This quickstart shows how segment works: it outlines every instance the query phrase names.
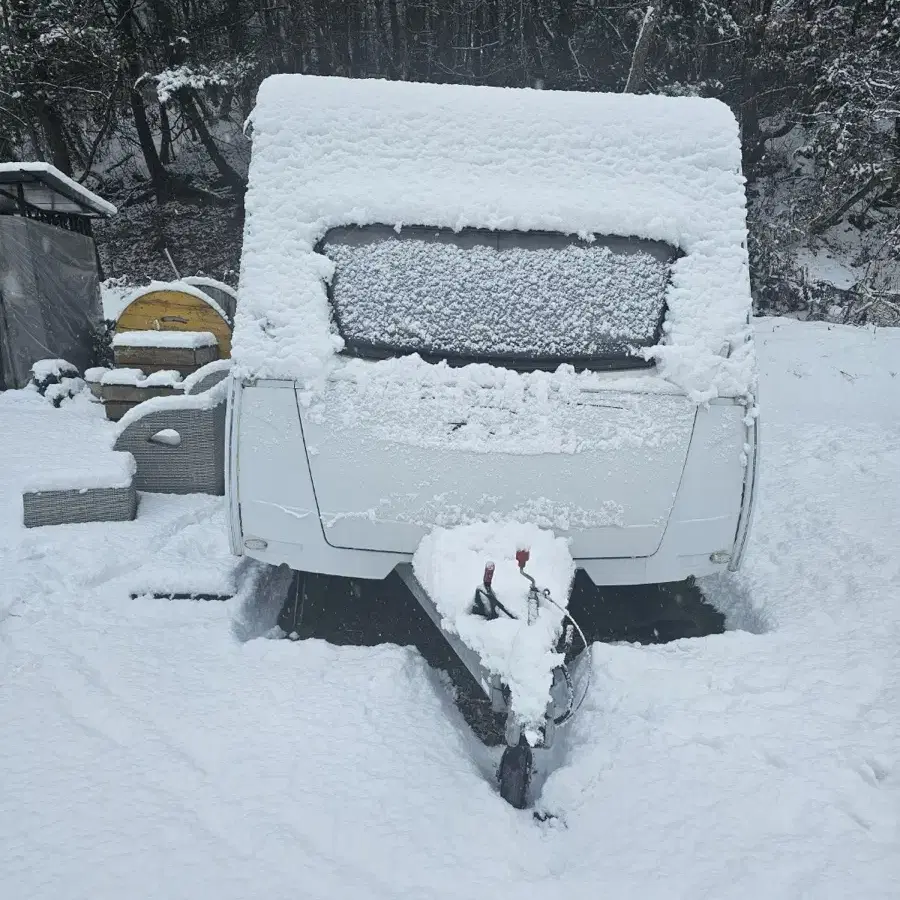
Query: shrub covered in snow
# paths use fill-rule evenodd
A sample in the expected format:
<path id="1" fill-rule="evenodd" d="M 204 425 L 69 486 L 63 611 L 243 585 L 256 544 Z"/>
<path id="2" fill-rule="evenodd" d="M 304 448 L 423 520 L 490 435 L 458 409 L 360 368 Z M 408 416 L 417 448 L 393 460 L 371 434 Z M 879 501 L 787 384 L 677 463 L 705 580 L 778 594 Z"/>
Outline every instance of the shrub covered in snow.
<path id="1" fill-rule="evenodd" d="M 63 359 L 44 359 L 34 363 L 31 369 L 31 378 L 29 386 L 52 402 L 55 407 L 59 407 L 64 399 L 73 397 L 84 389 L 86 383 L 79 375 L 78 369 L 72 364 Z"/>
<path id="2" fill-rule="evenodd" d="M 112 344 L 113 338 L 115 334 L 116 324 L 115 320 L 105 318 L 96 325 L 91 334 L 92 346 L 94 359 L 97 366 L 108 367 L 114 365 L 114 354 Z"/>

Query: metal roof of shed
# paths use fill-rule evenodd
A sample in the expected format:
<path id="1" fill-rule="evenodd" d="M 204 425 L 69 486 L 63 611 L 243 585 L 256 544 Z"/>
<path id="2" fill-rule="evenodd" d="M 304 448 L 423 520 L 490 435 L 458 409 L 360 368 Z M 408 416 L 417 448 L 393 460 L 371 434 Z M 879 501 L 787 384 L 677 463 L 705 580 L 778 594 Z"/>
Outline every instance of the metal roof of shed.
<path id="1" fill-rule="evenodd" d="M 116 207 L 67 176 L 50 164 L 42 162 L 0 162 L 0 214 L 17 212 L 20 192 L 27 206 L 49 213 L 58 213 L 92 218 L 113 216 L 117 211 Z"/>

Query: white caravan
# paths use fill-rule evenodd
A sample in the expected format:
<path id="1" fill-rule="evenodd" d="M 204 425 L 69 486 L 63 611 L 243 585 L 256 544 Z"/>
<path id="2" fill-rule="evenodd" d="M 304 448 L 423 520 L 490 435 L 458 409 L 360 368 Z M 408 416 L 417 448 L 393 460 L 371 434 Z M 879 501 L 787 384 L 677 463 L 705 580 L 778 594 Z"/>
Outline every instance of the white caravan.
<path id="1" fill-rule="evenodd" d="M 278 75 L 263 82 L 251 121 L 253 145 L 228 415 L 227 488 L 233 552 L 311 572 L 379 580 L 410 559 L 429 530 L 483 520 L 531 522 L 566 538 L 576 563 L 598 586 L 666 582 L 738 568 L 748 536 L 757 461 L 756 374 L 751 330 L 744 191 L 736 120 L 724 104 L 704 99 L 525 90 Z"/>

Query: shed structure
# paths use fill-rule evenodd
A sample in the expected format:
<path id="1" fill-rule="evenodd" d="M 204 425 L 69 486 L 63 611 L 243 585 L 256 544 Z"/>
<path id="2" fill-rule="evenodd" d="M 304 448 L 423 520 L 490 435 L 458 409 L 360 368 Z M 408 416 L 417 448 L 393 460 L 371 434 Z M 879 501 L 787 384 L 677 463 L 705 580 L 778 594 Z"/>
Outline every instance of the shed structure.
<path id="1" fill-rule="evenodd" d="M 92 235 L 92 220 L 113 215 L 117 208 L 46 163 L 14 162 L 0 164 L 0 389 L 23 387 L 29 380 L 32 363 L 45 358 L 63 358 L 82 370 L 93 364 L 92 331 L 102 317 L 97 254 Z"/>

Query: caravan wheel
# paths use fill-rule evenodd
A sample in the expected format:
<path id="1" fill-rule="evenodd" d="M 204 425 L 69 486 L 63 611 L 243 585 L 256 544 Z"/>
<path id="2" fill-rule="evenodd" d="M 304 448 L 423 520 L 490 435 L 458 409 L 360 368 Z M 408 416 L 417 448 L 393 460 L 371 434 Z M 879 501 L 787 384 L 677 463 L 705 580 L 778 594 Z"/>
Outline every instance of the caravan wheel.
<path id="1" fill-rule="evenodd" d="M 533 762 L 533 756 L 531 748 L 523 736 L 516 747 L 507 747 L 504 751 L 498 772 L 498 777 L 501 797 L 514 808 L 523 809 L 527 807 L 528 791 L 531 781 Z"/>

